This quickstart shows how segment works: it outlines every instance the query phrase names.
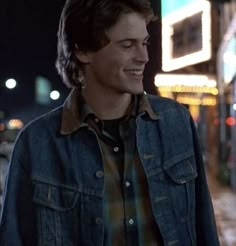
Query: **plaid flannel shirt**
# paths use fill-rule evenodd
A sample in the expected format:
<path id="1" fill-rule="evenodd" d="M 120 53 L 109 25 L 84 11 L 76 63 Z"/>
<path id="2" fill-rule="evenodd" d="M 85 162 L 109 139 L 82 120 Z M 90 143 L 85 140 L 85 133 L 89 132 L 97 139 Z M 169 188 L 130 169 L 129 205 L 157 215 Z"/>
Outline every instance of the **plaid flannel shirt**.
<path id="1" fill-rule="evenodd" d="M 104 174 L 104 214 L 103 218 L 104 228 L 104 245 L 109 246 L 131 246 L 135 245 L 150 246 L 163 245 L 158 227 L 152 213 L 151 204 L 149 196 L 148 185 L 146 178 L 138 153 L 136 145 L 136 115 L 140 112 L 146 111 L 152 118 L 152 113 L 148 101 L 142 96 L 136 96 L 127 111 L 126 115 L 122 119 L 102 121 L 94 114 L 92 110 L 79 94 L 79 109 L 75 114 L 79 113 L 79 117 L 80 121 L 78 122 L 81 126 L 88 125 L 97 135 L 103 158 Z"/>

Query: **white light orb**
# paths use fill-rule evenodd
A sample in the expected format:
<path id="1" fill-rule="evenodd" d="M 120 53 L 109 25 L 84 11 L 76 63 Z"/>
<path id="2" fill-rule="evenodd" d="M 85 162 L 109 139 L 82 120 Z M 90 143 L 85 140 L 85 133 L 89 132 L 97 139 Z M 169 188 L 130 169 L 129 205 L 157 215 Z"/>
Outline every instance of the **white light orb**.
<path id="1" fill-rule="evenodd" d="M 15 79 L 9 79 L 5 82 L 5 86 L 9 89 L 14 89 L 16 87 L 17 83 Z"/>
<path id="2" fill-rule="evenodd" d="M 58 100 L 60 98 L 60 94 L 59 91 L 55 90 L 50 93 L 50 98 L 53 100 Z"/>

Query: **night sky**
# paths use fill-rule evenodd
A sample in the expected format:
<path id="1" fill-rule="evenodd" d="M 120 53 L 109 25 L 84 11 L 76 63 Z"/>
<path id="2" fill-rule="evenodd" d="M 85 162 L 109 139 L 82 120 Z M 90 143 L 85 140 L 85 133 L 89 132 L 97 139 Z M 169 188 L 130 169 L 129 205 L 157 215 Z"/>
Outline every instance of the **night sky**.
<path id="1" fill-rule="evenodd" d="M 62 82 L 55 68 L 56 53 L 57 31 L 60 14 L 65 0 L 42 0 L 38 1 L 32 0 L 1 0 L 0 13 L 0 110 L 6 110 L 10 114 L 13 112 L 21 111 L 30 106 L 34 98 L 34 83 L 36 75 L 41 75 L 46 77 L 53 83 L 53 89 L 59 89 L 63 94 L 63 101 L 69 91 Z M 152 35 L 151 40 L 151 45 L 149 54 L 150 60 L 145 72 L 145 81 L 149 81 L 153 78 L 154 74 L 160 70 L 160 42 L 161 28 L 160 19 L 157 23 L 150 25 L 149 30 Z M 17 88 L 13 90 L 6 90 L 3 86 L 3 82 L 10 77 L 15 78 L 18 82 Z M 145 83 L 146 92 L 155 93 L 153 83 Z M 155 5 L 155 11 L 160 16 L 159 1 L 154 1 Z M 51 106 L 53 107 L 63 102 L 60 101 Z"/>
<path id="2" fill-rule="evenodd" d="M 18 87 L 13 91 L 2 91 L 1 98 L 4 97 L 4 104 L 8 105 L 8 101 L 12 102 L 13 98 L 8 97 L 14 93 L 14 102 L 23 105 L 33 99 L 33 89 L 35 77 L 38 75 L 46 76 L 49 80 L 53 82 L 53 86 L 57 88 L 62 86 L 59 76 L 58 77 L 54 66 L 56 57 L 56 40 L 57 26 L 61 10 L 64 0 L 59 0 L 52 4 L 53 1 L 39 0 L 41 1 L 25 0 L 0 0 L 4 2 L 1 5 L 1 15 L 0 28 L 1 32 L 0 47 L 0 78 L 1 82 L 6 80 L 7 78 L 12 77 L 18 81 Z"/>

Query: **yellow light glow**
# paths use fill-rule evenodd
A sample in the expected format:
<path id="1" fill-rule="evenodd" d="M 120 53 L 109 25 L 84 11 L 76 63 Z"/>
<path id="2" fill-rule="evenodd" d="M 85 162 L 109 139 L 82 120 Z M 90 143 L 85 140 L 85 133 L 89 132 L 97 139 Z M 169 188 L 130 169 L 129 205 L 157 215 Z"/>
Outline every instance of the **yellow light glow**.
<path id="1" fill-rule="evenodd" d="M 214 76 L 207 75 L 187 74 L 157 74 L 155 77 L 155 84 L 157 87 L 164 86 L 184 86 L 207 87 L 216 87 L 217 83 L 214 77 Z"/>
<path id="2" fill-rule="evenodd" d="M 186 74 L 157 74 L 155 77 L 155 86 L 158 87 L 158 90 L 163 93 L 164 92 L 178 92 L 197 93 L 207 93 L 215 95 L 218 95 L 217 83 L 214 77 L 215 76 L 208 75 Z"/>
<path id="3" fill-rule="evenodd" d="M 185 104 L 198 106 L 201 105 L 208 106 L 212 106 L 216 105 L 217 101 L 216 103 L 216 98 L 212 97 L 208 96 L 210 97 L 205 97 L 201 99 L 193 96 L 194 97 L 188 96 L 184 96 L 181 95 L 177 96 L 176 100 L 181 103 Z"/>
<path id="4" fill-rule="evenodd" d="M 165 86 L 160 86 L 162 87 L 158 87 L 158 91 L 159 90 L 161 94 L 165 92 L 166 93 L 170 92 L 185 93 L 202 93 L 211 94 L 215 96 L 218 95 L 218 90 L 217 88 L 201 87 L 182 86 L 169 86 L 171 87 Z"/>
<path id="5" fill-rule="evenodd" d="M 11 119 L 8 123 L 8 128 L 11 129 L 20 129 L 24 126 L 23 122 L 19 119 Z"/>
<path id="6" fill-rule="evenodd" d="M 162 18 L 162 24 L 162 67 L 163 71 L 170 71 L 184 67 L 190 65 L 196 64 L 200 62 L 206 61 L 210 59 L 212 54 L 211 53 L 211 5 L 208 1 L 204 0 L 200 0 L 181 8 L 166 16 Z M 198 34 L 202 36 L 202 50 L 188 54 L 184 56 L 176 58 L 172 58 L 173 45 L 171 37 L 173 34 L 173 25 L 183 20 L 196 14 L 202 12 L 202 33 Z"/>
<path id="7" fill-rule="evenodd" d="M 194 120 L 197 121 L 199 117 L 200 113 L 200 110 L 199 105 L 189 105 L 189 110 Z"/>

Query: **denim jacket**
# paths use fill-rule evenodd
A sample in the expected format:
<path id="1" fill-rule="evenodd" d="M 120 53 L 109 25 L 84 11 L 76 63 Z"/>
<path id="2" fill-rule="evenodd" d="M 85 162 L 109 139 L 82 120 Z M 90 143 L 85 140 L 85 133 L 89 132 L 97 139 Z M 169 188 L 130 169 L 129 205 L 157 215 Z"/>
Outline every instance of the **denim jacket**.
<path id="1" fill-rule="evenodd" d="M 96 135 L 92 131 L 85 127 L 68 135 L 62 135 L 60 132 L 62 112 L 63 107 L 60 107 L 30 123 L 21 133 L 16 142 L 11 161 L 5 192 L 5 196 L 0 225 L 0 246 L 7 246 L 103 246 L 103 193 L 104 189 L 102 156 Z M 164 245 L 185 246 L 197 245 L 202 246 L 208 245 L 213 246 L 219 245 L 213 209 L 209 193 L 200 149 L 194 124 L 187 109 L 176 102 L 171 100 L 154 96 L 147 96 L 153 110 L 158 117 L 152 120 L 145 112 L 137 116 L 136 120 L 137 128 L 136 135 L 138 152 L 147 178 L 152 209 L 157 224 L 163 237 Z"/>

